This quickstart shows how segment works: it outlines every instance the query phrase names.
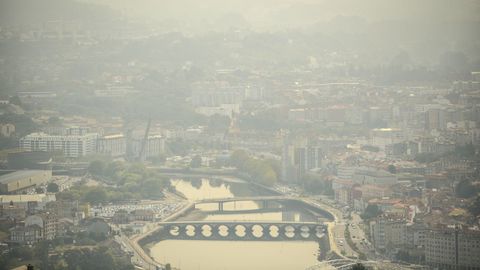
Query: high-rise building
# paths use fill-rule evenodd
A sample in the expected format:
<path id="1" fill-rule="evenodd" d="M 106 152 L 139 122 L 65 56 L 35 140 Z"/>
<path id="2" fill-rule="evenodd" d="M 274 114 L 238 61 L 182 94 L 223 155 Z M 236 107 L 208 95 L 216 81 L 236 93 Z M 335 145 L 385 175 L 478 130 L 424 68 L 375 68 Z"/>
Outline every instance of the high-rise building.
<path id="1" fill-rule="evenodd" d="M 438 109 L 431 109 L 425 112 L 425 129 L 430 130 L 434 129 L 439 130 L 444 130 L 446 127 L 447 122 L 446 118 L 446 114 L 444 110 Z"/>
<path id="2" fill-rule="evenodd" d="M 304 174 L 310 170 L 317 168 L 321 168 L 323 156 L 322 148 L 315 146 L 307 145 L 299 146 L 294 144 L 290 144 L 288 139 L 285 137 L 282 153 L 282 180 L 288 182 L 296 182 L 300 180 Z"/>

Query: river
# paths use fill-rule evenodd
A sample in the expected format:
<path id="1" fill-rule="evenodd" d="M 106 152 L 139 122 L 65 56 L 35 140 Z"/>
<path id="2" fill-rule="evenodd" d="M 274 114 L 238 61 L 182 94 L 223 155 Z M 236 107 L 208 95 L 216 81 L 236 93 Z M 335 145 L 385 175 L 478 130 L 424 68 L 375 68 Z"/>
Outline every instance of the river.
<path id="1" fill-rule="evenodd" d="M 174 267 L 183 270 L 245 270 L 249 269 L 256 270 L 301 270 L 318 263 L 317 258 L 320 253 L 319 243 L 310 241 L 227 241 L 183 240 L 164 240 L 154 244 L 150 249 L 151 256 L 160 263 L 169 263 Z M 267 211 L 261 210 L 259 205 L 251 200 L 244 202 L 229 202 L 224 205 L 224 213 L 215 212 L 218 204 L 202 204 L 182 219 L 189 220 L 236 221 L 313 221 L 319 218 L 295 205 L 276 204 L 268 208 L 274 208 Z M 171 181 L 176 190 L 190 200 L 194 200 L 269 195 L 261 192 L 249 185 L 240 181 L 226 181 L 207 179 L 186 180 L 182 179 L 172 179 Z"/>

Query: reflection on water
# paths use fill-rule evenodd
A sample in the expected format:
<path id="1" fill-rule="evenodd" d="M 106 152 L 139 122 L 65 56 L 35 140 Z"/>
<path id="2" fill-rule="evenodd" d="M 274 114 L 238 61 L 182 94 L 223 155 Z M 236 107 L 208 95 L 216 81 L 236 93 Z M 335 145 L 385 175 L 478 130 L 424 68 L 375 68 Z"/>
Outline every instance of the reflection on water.
<path id="1" fill-rule="evenodd" d="M 182 270 L 244 270 L 248 269 L 261 270 L 291 270 L 304 269 L 317 263 L 316 259 L 318 248 L 318 244 L 314 242 L 248 242 L 242 241 L 234 242 L 224 241 L 166 240 L 158 243 L 151 250 L 151 254 L 157 261 L 164 262 L 168 262 Z"/>
<path id="2" fill-rule="evenodd" d="M 180 179 L 171 179 L 172 186 L 174 186 L 177 192 L 182 194 L 190 200 L 197 200 L 219 198 L 231 198 L 235 196 L 232 190 L 232 184 L 220 181 L 209 180 L 201 178 L 203 179 L 199 179 L 188 181 Z"/>
<path id="3" fill-rule="evenodd" d="M 225 241 L 170 240 L 157 242 L 151 249 L 151 254 L 158 262 L 167 263 L 182 270 L 243 270 L 247 269 L 264 270 L 289 270 L 304 269 L 317 263 L 318 249 L 318 243 L 308 242 Z M 218 203 L 200 204 L 196 206 L 197 214 L 188 215 L 182 219 L 189 220 L 195 220 L 199 218 L 198 211 L 202 211 L 204 220 L 215 221 L 313 221 L 317 219 L 307 212 L 274 202 L 268 202 L 268 209 L 263 209 L 260 203 L 252 201 L 224 202 L 223 209 L 226 213 L 218 212 Z M 251 188 L 248 184 L 242 183 L 225 182 L 217 180 L 200 179 L 189 181 L 175 178 L 172 182 L 177 191 L 190 200 L 198 200 L 220 198 L 245 197 L 265 195 Z M 275 234 L 279 232 L 271 232 Z"/>
<path id="4" fill-rule="evenodd" d="M 230 215 L 215 214 L 207 215 L 206 219 L 204 220 L 213 221 L 253 221 L 251 220 L 260 221 L 282 221 L 282 212 L 273 212 L 271 213 L 263 213 L 241 214 L 228 214 Z"/>
<path id="5" fill-rule="evenodd" d="M 296 222 L 307 221 L 311 221 L 311 218 L 304 220 L 302 214 L 297 212 L 286 212 L 279 211 L 275 212 L 254 213 L 242 214 L 208 214 L 204 220 L 213 221 L 279 221 L 277 222 L 284 221 L 292 221 Z"/>
<path id="6" fill-rule="evenodd" d="M 259 204 L 253 201 L 238 201 L 234 202 L 227 202 L 223 204 L 223 210 L 226 211 L 231 211 L 250 210 L 255 210 L 260 209 L 260 208 Z M 204 211 L 217 211 L 218 209 L 218 203 L 206 203 L 204 204 L 197 204 L 195 208 Z M 279 207 L 278 205 L 277 208 Z"/>

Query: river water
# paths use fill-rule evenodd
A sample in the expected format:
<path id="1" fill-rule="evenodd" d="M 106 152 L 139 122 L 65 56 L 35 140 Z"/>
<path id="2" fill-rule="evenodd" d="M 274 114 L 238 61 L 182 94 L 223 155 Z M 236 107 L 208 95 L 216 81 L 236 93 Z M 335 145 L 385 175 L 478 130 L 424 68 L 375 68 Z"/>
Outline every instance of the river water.
<path id="1" fill-rule="evenodd" d="M 243 241 L 163 240 L 153 245 L 150 249 L 151 256 L 160 263 L 169 263 L 174 267 L 184 270 L 296 270 L 301 270 L 318 263 L 317 258 L 320 251 L 318 243 L 311 241 Z M 260 206 L 253 201 L 225 203 L 224 209 L 227 213 L 214 212 L 218 209 L 216 204 L 203 204 L 182 219 L 189 220 L 236 221 L 314 221 L 318 218 L 298 207 L 278 204 L 269 206 L 270 210 L 260 210 Z M 224 198 L 266 195 L 246 184 L 239 181 L 224 181 L 208 179 L 196 179 L 192 180 L 172 179 L 172 183 L 176 190 L 190 200 L 197 200 L 215 198 Z"/>

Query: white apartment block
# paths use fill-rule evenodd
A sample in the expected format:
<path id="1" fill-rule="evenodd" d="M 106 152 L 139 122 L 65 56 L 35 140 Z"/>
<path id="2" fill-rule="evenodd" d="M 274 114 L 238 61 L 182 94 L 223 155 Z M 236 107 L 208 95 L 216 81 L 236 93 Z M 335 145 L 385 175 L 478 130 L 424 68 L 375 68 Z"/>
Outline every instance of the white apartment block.
<path id="1" fill-rule="evenodd" d="M 126 154 L 126 139 L 124 135 L 122 134 L 116 134 L 114 135 L 110 135 L 104 136 L 98 139 L 97 144 L 97 151 L 98 153 L 108 155 L 113 157 L 117 157 L 122 156 Z"/>
<path id="2" fill-rule="evenodd" d="M 391 220 L 380 218 L 378 218 L 370 223 L 370 232 L 372 237 L 373 243 L 376 249 L 385 250 L 389 247 L 398 247 L 403 245 L 407 243 L 407 230 L 406 223 L 401 220 Z"/>
<path id="3" fill-rule="evenodd" d="M 463 270 L 480 269 L 480 231 L 476 230 L 447 228 L 445 229 L 432 230 L 427 232 L 425 244 L 425 260 L 428 265 L 436 269 L 448 269 Z"/>
<path id="4" fill-rule="evenodd" d="M 165 139 L 160 135 L 150 135 L 145 143 L 145 146 L 142 158 L 158 157 L 156 156 L 158 156 L 165 151 Z M 134 156 L 139 157 L 141 151 L 142 143 L 143 139 L 135 139 L 132 143 L 132 152 Z"/>
<path id="5" fill-rule="evenodd" d="M 50 135 L 43 133 L 32 133 L 20 139 L 19 146 L 23 151 L 38 151 L 55 152 L 60 151 L 67 157 L 74 158 L 88 155 L 96 152 L 96 143 L 98 135 L 95 133 L 90 133 L 82 135 Z"/>

